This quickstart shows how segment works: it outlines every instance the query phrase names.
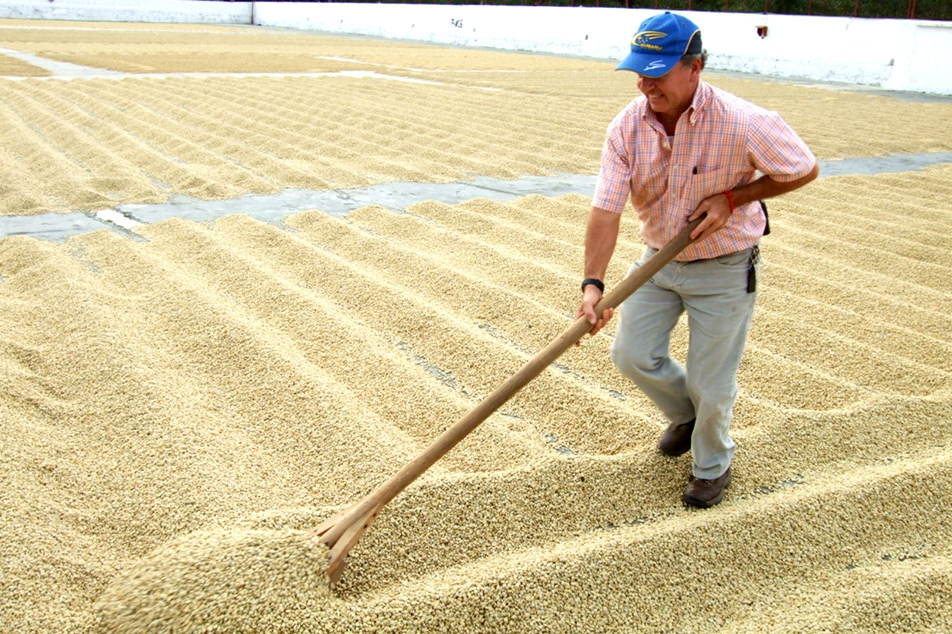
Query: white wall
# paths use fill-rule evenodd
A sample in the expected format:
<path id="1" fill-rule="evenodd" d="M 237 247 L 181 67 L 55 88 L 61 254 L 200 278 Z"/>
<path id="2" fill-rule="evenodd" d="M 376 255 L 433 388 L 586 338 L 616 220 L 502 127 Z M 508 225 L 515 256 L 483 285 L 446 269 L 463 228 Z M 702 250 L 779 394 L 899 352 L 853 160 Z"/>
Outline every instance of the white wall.
<path id="1" fill-rule="evenodd" d="M 0 0 L 0 17 L 132 21 L 177 22 L 250 23 L 253 13 L 256 24 L 442 43 L 615 59 L 620 59 L 628 53 L 628 42 L 640 22 L 655 10 L 566 7 L 333 3 L 263 2 L 218 2 L 171 0 Z M 879 86 L 890 89 L 952 95 L 952 53 L 952 23 L 902 20 L 880 20 L 830 17 L 694 12 L 683 12 L 701 27 L 711 69 L 761 73 L 775 76 Z M 768 26 L 767 38 L 757 36 L 757 26 Z"/>
<path id="2" fill-rule="evenodd" d="M 938 64 L 939 60 L 952 59 L 952 24 L 939 22 L 700 12 L 682 12 L 700 26 L 710 55 L 709 68 L 768 74 L 776 76 L 872 85 L 893 89 L 952 94 L 952 64 Z M 255 2 L 255 22 L 259 24 L 465 45 L 620 59 L 628 52 L 628 43 L 642 19 L 654 14 L 655 10 L 578 7 L 524 7 L 372 4 Z M 758 37 L 757 26 L 767 26 L 767 37 Z"/>
<path id="3" fill-rule="evenodd" d="M 913 23 L 903 20 L 877 20 L 831 17 L 742 14 L 695 13 L 690 16 L 699 26 L 705 36 L 705 45 L 711 53 L 711 68 L 760 73 L 768 75 L 881 86 L 891 77 L 897 51 L 908 45 Z M 757 32 L 759 26 L 767 27 L 767 35 L 761 39 Z"/>
<path id="4" fill-rule="evenodd" d="M 20 0 L 14 1 L 0 0 L 0 18 L 47 19 L 70 20 L 185 23 L 251 24 L 251 2 L 200 2 L 185 0 Z"/>
<path id="5" fill-rule="evenodd" d="M 914 26 L 903 52 L 896 56 L 894 73 L 883 85 L 889 89 L 910 90 L 940 94 L 952 94 L 952 36 L 952 22 L 918 22 Z"/>
<path id="6" fill-rule="evenodd" d="M 581 7 L 567 8 L 525 6 L 433 5 L 255 2 L 255 23 L 264 25 L 288 27 L 465 45 L 600 57 L 615 57 L 626 47 L 634 29 L 630 24 L 634 17 L 655 13 L 636 10 L 618 10 Z"/>

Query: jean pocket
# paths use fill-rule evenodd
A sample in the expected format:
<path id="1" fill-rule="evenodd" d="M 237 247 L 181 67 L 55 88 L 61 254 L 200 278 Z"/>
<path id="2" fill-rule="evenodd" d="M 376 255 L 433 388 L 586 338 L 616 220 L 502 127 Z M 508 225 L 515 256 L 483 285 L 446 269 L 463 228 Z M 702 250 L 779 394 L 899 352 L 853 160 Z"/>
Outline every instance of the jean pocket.
<path id="1" fill-rule="evenodd" d="M 726 267 L 740 267 L 749 263 L 751 253 L 749 248 L 744 250 L 716 257 L 715 261 L 718 265 Z"/>

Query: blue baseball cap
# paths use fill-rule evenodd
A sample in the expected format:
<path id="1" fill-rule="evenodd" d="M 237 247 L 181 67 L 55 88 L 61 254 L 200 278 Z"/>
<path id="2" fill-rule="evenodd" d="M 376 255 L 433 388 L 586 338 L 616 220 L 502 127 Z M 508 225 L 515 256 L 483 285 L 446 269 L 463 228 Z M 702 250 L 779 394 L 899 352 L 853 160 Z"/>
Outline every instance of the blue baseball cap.
<path id="1" fill-rule="evenodd" d="M 700 30 L 692 21 L 680 15 L 666 12 L 651 17 L 643 21 L 631 41 L 631 52 L 616 68 L 616 70 L 629 70 L 651 78 L 658 78 L 668 73 L 685 54 L 700 54 L 702 50 Z"/>

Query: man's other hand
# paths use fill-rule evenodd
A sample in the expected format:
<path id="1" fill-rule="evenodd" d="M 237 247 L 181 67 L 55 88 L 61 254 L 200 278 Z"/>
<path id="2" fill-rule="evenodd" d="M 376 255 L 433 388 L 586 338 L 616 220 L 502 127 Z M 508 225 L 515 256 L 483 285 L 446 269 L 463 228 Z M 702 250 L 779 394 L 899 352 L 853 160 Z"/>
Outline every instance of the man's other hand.
<path id="1" fill-rule="evenodd" d="M 607 308 L 603 310 L 600 319 L 596 314 L 594 307 L 602 299 L 602 292 L 595 286 L 590 284 L 586 286 L 583 295 L 583 299 L 577 312 L 576 319 L 583 316 L 592 327 L 588 334 L 593 337 L 605 326 L 612 317 L 614 312 L 612 308 Z M 581 339 L 575 345 L 580 345 Z"/>

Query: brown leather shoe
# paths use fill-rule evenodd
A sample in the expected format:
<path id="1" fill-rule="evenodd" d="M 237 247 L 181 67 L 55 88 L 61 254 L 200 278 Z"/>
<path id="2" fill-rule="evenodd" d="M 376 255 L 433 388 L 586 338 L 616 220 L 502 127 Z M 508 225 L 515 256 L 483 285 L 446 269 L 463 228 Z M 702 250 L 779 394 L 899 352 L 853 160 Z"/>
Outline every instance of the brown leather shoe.
<path id="1" fill-rule="evenodd" d="M 731 472 L 729 467 L 723 475 L 715 479 L 711 480 L 696 478 L 692 478 L 684 493 L 683 498 L 684 503 L 693 506 L 701 508 L 709 508 L 721 502 L 724 496 L 724 492 L 731 482 Z"/>
<path id="2" fill-rule="evenodd" d="M 680 456 L 689 450 L 691 446 L 691 437 L 695 424 L 695 418 L 685 423 L 679 424 L 670 424 L 663 433 L 658 446 L 659 450 L 664 454 L 670 456 Z"/>

